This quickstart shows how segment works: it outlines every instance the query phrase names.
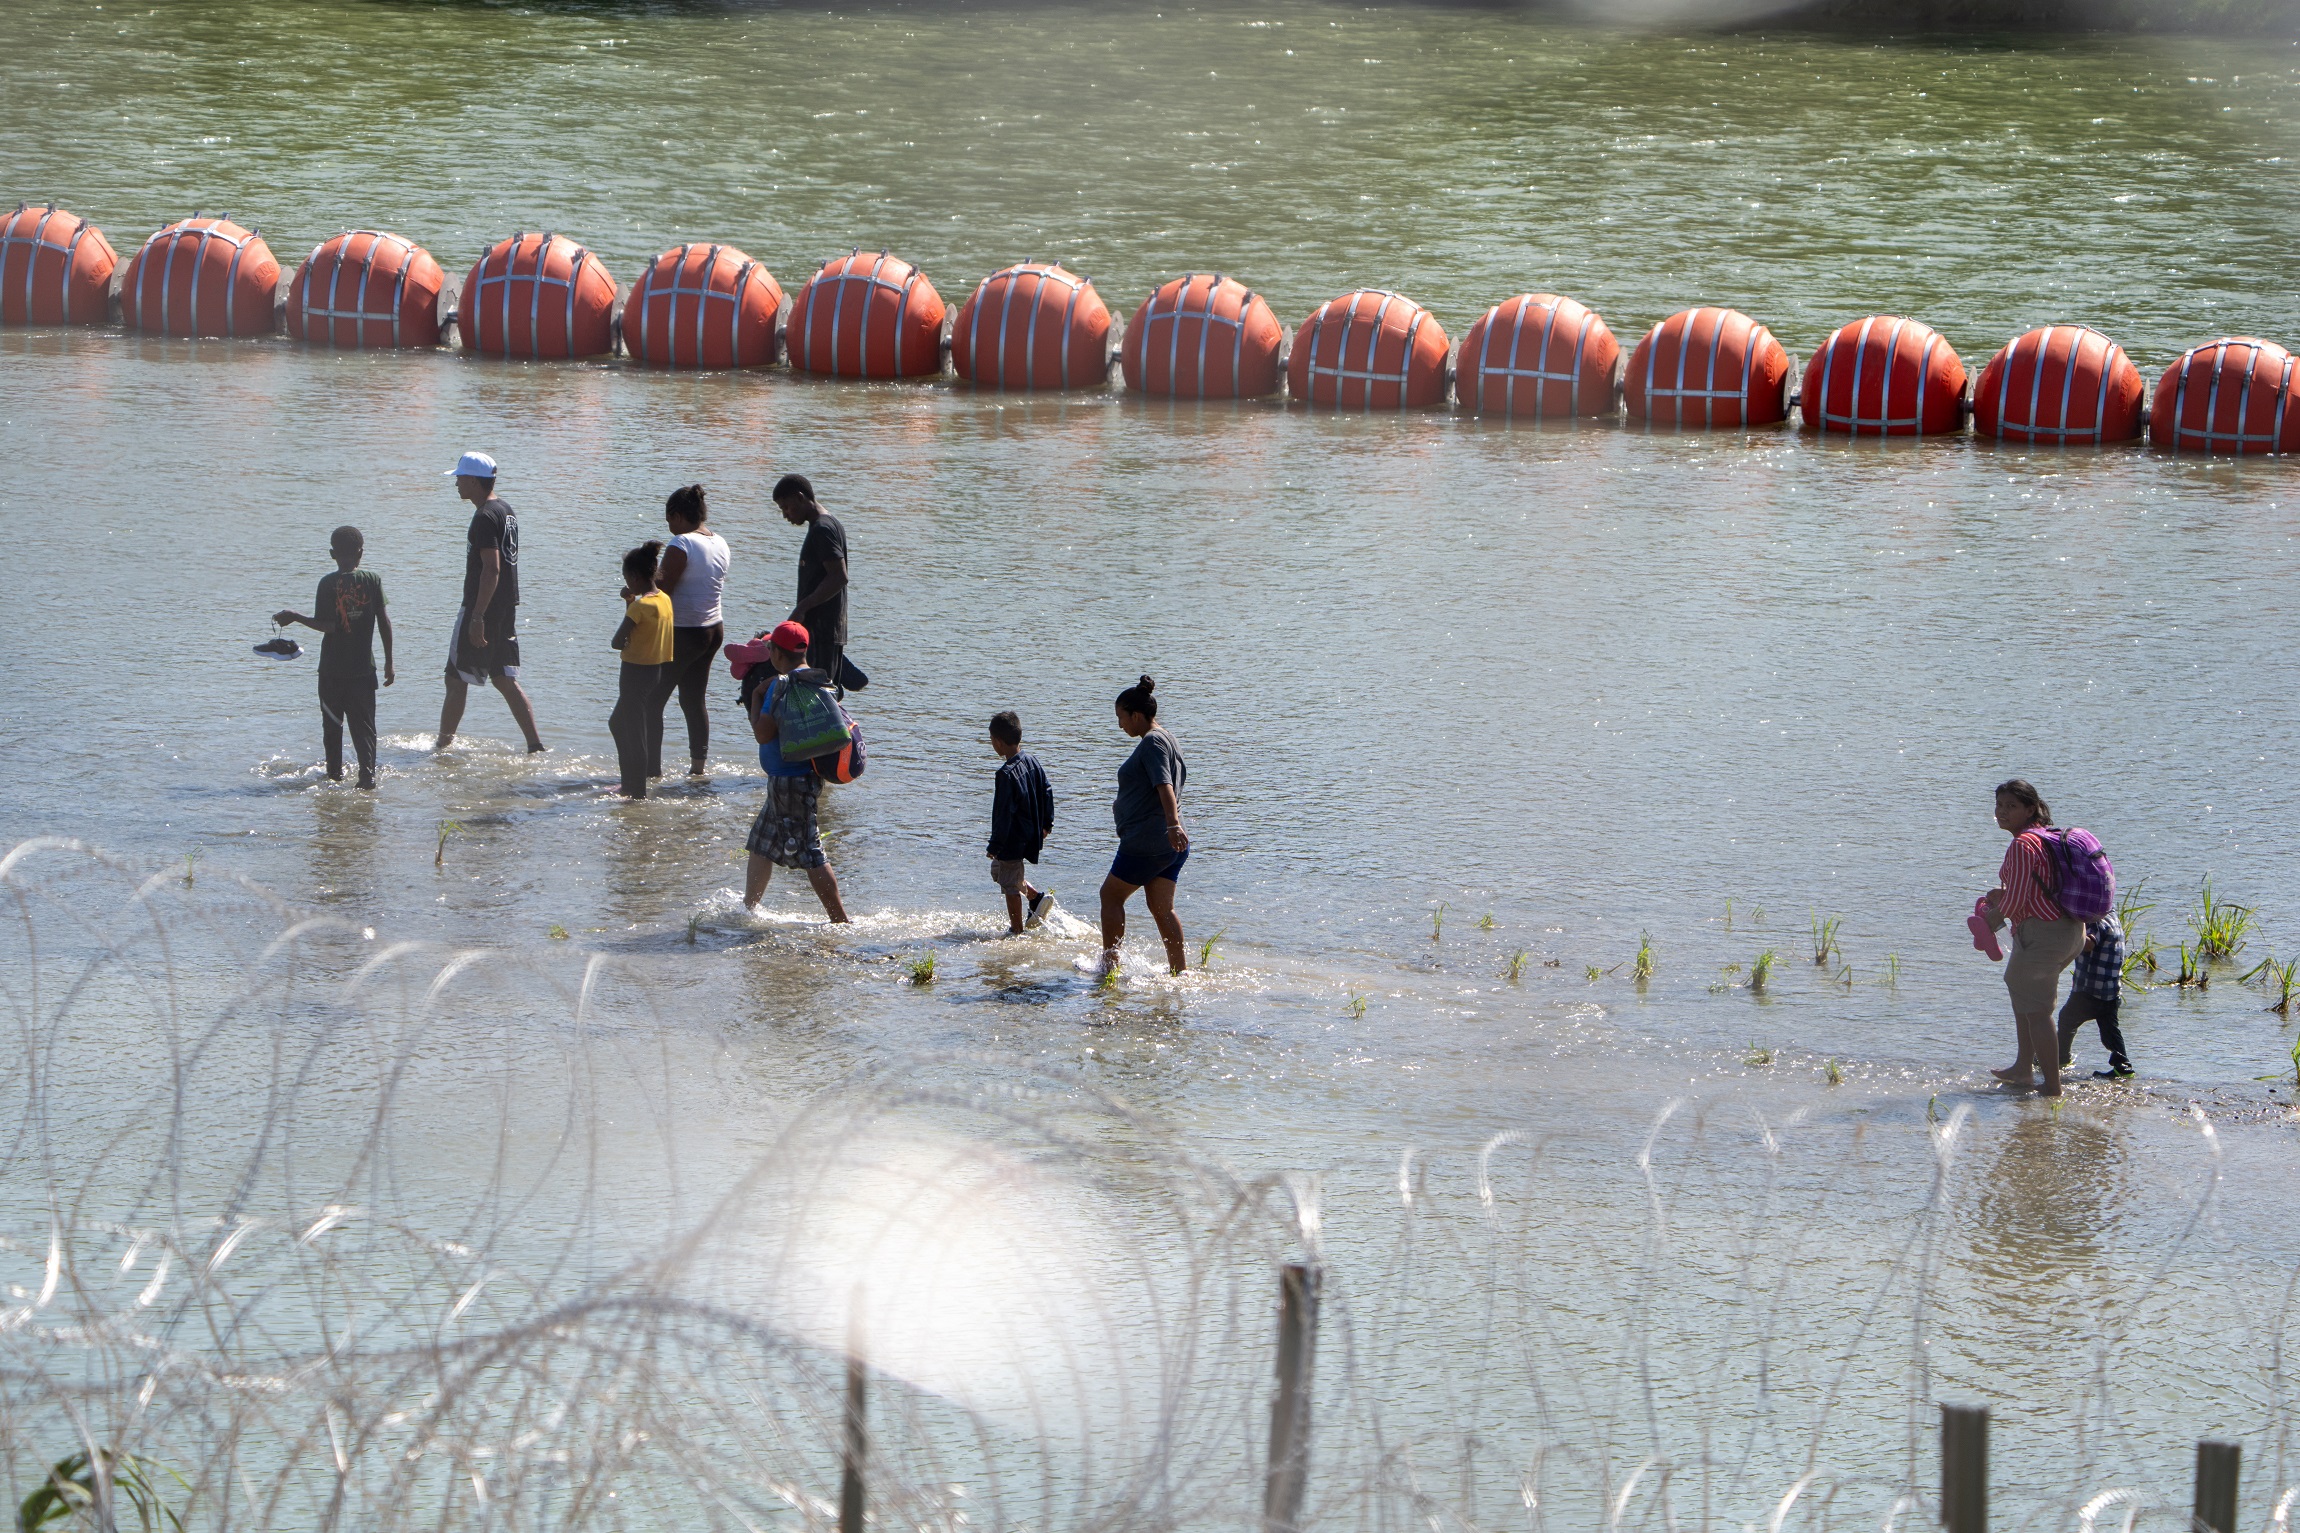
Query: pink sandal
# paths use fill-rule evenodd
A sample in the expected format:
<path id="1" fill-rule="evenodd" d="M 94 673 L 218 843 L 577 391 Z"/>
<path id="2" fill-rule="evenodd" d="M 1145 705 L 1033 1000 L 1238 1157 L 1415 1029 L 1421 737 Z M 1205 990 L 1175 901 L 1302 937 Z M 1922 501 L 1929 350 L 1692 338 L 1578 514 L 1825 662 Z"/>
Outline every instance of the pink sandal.
<path id="1" fill-rule="evenodd" d="M 1994 930 L 1986 918 L 1987 899 L 1984 895 L 1976 903 L 1974 910 L 1967 923 L 1972 933 L 1974 947 L 1996 961 L 2002 961 L 2004 956 Z"/>

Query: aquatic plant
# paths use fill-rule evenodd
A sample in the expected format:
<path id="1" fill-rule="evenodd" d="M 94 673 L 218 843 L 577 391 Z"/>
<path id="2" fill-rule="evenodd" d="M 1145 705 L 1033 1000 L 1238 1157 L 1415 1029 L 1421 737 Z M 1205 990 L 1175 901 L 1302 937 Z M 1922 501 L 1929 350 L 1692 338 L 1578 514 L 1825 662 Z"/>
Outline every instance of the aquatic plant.
<path id="1" fill-rule="evenodd" d="M 2279 1015 L 2288 1014 L 2295 999 L 2300 997 L 2300 959 L 2278 960 L 2271 955 L 2240 978 L 2240 983 L 2257 983 L 2277 997 L 2266 1009 Z"/>
<path id="2" fill-rule="evenodd" d="M 2258 924 L 2254 908 L 2216 899 L 2207 876 L 2202 883 L 2198 904 L 2188 917 L 2188 923 L 2197 938 L 2197 953 L 2206 962 L 2224 962 L 2230 960 L 2244 947 L 2247 936 Z"/>
<path id="3" fill-rule="evenodd" d="M 1729 931 L 1733 929 L 1734 914 L 1733 907 L 1734 902 L 1731 896 L 1726 896 L 1724 903 L 1724 927 Z"/>
<path id="4" fill-rule="evenodd" d="M 1760 926 L 1764 924 L 1766 913 L 1764 907 L 1760 906 L 1754 907 L 1751 916 L 1751 924 Z"/>
<path id="5" fill-rule="evenodd" d="M 1592 984 L 1602 977 L 1605 971 L 1599 966 L 1594 964 L 1585 965 L 1585 979 Z"/>
<path id="6" fill-rule="evenodd" d="M 1489 910 L 1481 919 L 1478 924 L 1479 930 L 1490 931 L 1495 929 L 1496 923 L 1494 914 Z"/>
<path id="7" fill-rule="evenodd" d="M 1834 1087 L 1841 1085 L 1843 1080 L 1842 1062 L 1837 1058 L 1831 1057 L 1823 1068 L 1827 1085 Z"/>
<path id="8" fill-rule="evenodd" d="M 1513 984 L 1521 981 L 1529 955 L 1528 950 L 1520 949 L 1511 954 L 1505 972 L 1506 979 Z"/>
<path id="9" fill-rule="evenodd" d="M 1103 970 L 1097 982 L 1097 990 L 1103 993 L 1115 993 L 1120 985 L 1120 967 L 1113 963 Z"/>
<path id="10" fill-rule="evenodd" d="M 2155 901 L 2145 901 L 2141 898 L 2146 879 L 2140 879 L 2127 886 L 2120 886 L 2116 897 L 2114 914 L 2119 926 L 2130 937 L 2139 917 L 2157 906 Z"/>
<path id="11" fill-rule="evenodd" d="M 2210 979 L 2200 956 L 2192 953 L 2188 944 L 2184 942 L 2179 945 L 2179 969 L 2173 983 L 2180 988 L 2208 988 Z"/>
<path id="12" fill-rule="evenodd" d="M 188 888 L 195 884 L 197 864 L 201 855 L 201 848 L 195 847 L 187 851 L 183 878 L 183 884 Z"/>
<path id="13" fill-rule="evenodd" d="M 909 960 L 906 967 L 911 985 L 923 987 L 932 983 L 936 975 L 937 959 L 935 951 L 930 950 Z"/>
<path id="14" fill-rule="evenodd" d="M 1776 950 L 1766 949 L 1757 955 L 1751 964 L 1749 986 L 1753 993 L 1764 993 L 1777 959 Z"/>
<path id="15" fill-rule="evenodd" d="M 1813 963 L 1817 966 L 1827 966 L 1832 956 L 1843 957 L 1836 937 L 1842 917 L 1834 916 L 1824 919 L 1814 910 L 1811 917 L 1811 939 L 1813 954 Z"/>
<path id="16" fill-rule="evenodd" d="M 437 842 L 435 853 L 435 867 L 444 867 L 444 851 L 450 836 L 462 829 L 460 822 L 452 820 L 439 821 Z"/>
<path id="17" fill-rule="evenodd" d="M 2149 987 L 2133 979 L 2136 973 L 2144 972 L 2150 975 L 2157 973 L 2159 968 L 2158 948 L 2154 937 L 2144 938 L 2137 946 L 2128 946 L 2126 958 L 2122 968 L 2122 983 L 2127 987 L 2142 991 Z"/>
<path id="18" fill-rule="evenodd" d="M 686 940 L 689 946 L 697 945 L 699 936 L 700 922 L 700 914 L 691 914 L 687 920 L 686 933 Z"/>
<path id="19" fill-rule="evenodd" d="M 1632 979 L 1641 984 L 1650 979 L 1654 971 L 1654 958 L 1650 931 L 1641 931 L 1639 947 L 1632 961 Z"/>
<path id="20" fill-rule="evenodd" d="M 189 1483 L 174 1469 L 137 1456 L 99 1447 L 94 1456 L 83 1450 L 52 1465 L 44 1482 L 20 1503 L 17 1518 L 18 1533 L 34 1533 L 53 1524 L 83 1522 L 111 1533 L 125 1528 L 122 1498 L 144 1533 L 160 1533 L 164 1528 L 183 1529 L 182 1517 L 161 1493 L 154 1476 L 171 1477 L 183 1491 L 190 1491 Z"/>
<path id="21" fill-rule="evenodd" d="M 548 929 L 547 936 L 554 941 L 564 941 L 569 940 L 570 934 L 567 928 L 560 924 L 554 923 Z"/>
<path id="22" fill-rule="evenodd" d="M 1445 902 L 1440 902 L 1432 914 L 1432 941 L 1441 940 L 1442 934 L 1442 925 L 1447 906 Z"/>
<path id="23" fill-rule="evenodd" d="M 1355 1019 L 1361 1019 L 1366 1015 L 1367 997 L 1361 993 L 1353 993 L 1344 1008 L 1346 1014 Z"/>
<path id="24" fill-rule="evenodd" d="M 1721 967 L 1719 979 L 1708 987 L 1712 993 L 1722 992 L 1737 987 L 1737 977 L 1742 971 L 1742 966 L 1736 962 L 1729 962 Z"/>
<path id="25" fill-rule="evenodd" d="M 1887 953 L 1883 960 L 1884 973 L 1882 982 L 1889 988 L 1897 989 L 1902 965 L 1898 953 Z"/>
<path id="26" fill-rule="evenodd" d="M 1226 935 L 1226 925 L 1204 940 L 1200 946 L 1198 967 L 1205 970 L 1211 967 L 1213 956 L 1218 944 Z"/>
<path id="27" fill-rule="evenodd" d="M 1769 1047 L 1762 1047 L 1752 1042 L 1747 1048 L 1744 1055 L 1744 1064 L 1753 1067 L 1769 1067 L 1774 1061 L 1774 1051 Z"/>
<path id="28" fill-rule="evenodd" d="M 1843 987 L 1849 989 L 1853 987 L 1856 981 L 1853 968 L 1848 964 L 1841 968 L 1835 977 L 1838 984 Z"/>

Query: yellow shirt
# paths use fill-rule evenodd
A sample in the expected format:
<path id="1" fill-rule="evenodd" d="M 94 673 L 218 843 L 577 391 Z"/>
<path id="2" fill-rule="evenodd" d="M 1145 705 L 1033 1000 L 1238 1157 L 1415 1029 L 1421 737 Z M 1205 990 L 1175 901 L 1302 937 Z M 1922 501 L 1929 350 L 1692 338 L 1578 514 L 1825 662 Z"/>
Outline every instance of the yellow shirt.
<path id="1" fill-rule="evenodd" d="M 622 651 L 623 663 L 633 665 L 657 665 L 670 663 L 674 656 L 673 608 L 669 594 L 659 591 L 651 591 L 626 603 L 626 614 L 633 627 Z"/>

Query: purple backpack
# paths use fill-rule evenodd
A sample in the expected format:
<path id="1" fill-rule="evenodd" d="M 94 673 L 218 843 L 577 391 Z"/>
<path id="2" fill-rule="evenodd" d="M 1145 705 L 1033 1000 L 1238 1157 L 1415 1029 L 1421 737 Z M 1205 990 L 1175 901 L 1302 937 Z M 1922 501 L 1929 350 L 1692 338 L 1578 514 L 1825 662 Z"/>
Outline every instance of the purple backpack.
<path id="1" fill-rule="evenodd" d="M 2092 922 L 2108 915 L 2115 905 L 2115 877 L 2113 867 L 2099 841 L 2086 829 L 2039 827 L 2037 831 L 2055 875 L 2047 890 L 2067 917 Z"/>

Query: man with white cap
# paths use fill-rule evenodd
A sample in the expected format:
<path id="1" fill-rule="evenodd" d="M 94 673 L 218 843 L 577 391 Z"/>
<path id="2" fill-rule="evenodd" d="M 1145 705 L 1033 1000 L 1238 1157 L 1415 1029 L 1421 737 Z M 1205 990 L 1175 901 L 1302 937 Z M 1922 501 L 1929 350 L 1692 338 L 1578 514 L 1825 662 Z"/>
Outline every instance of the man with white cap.
<path id="1" fill-rule="evenodd" d="M 519 651 L 515 623 L 518 601 L 518 526 L 513 508 L 493 494 L 498 469 L 491 455 L 467 451 L 448 473 L 455 478 L 458 496 L 475 507 L 468 531 L 468 548 L 462 599 L 445 669 L 446 694 L 434 750 L 450 746 L 461 721 L 470 687 L 491 681 L 504 696 L 532 754 L 546 749 L 535 726 L 531 704 L 518 679 Z"/>

